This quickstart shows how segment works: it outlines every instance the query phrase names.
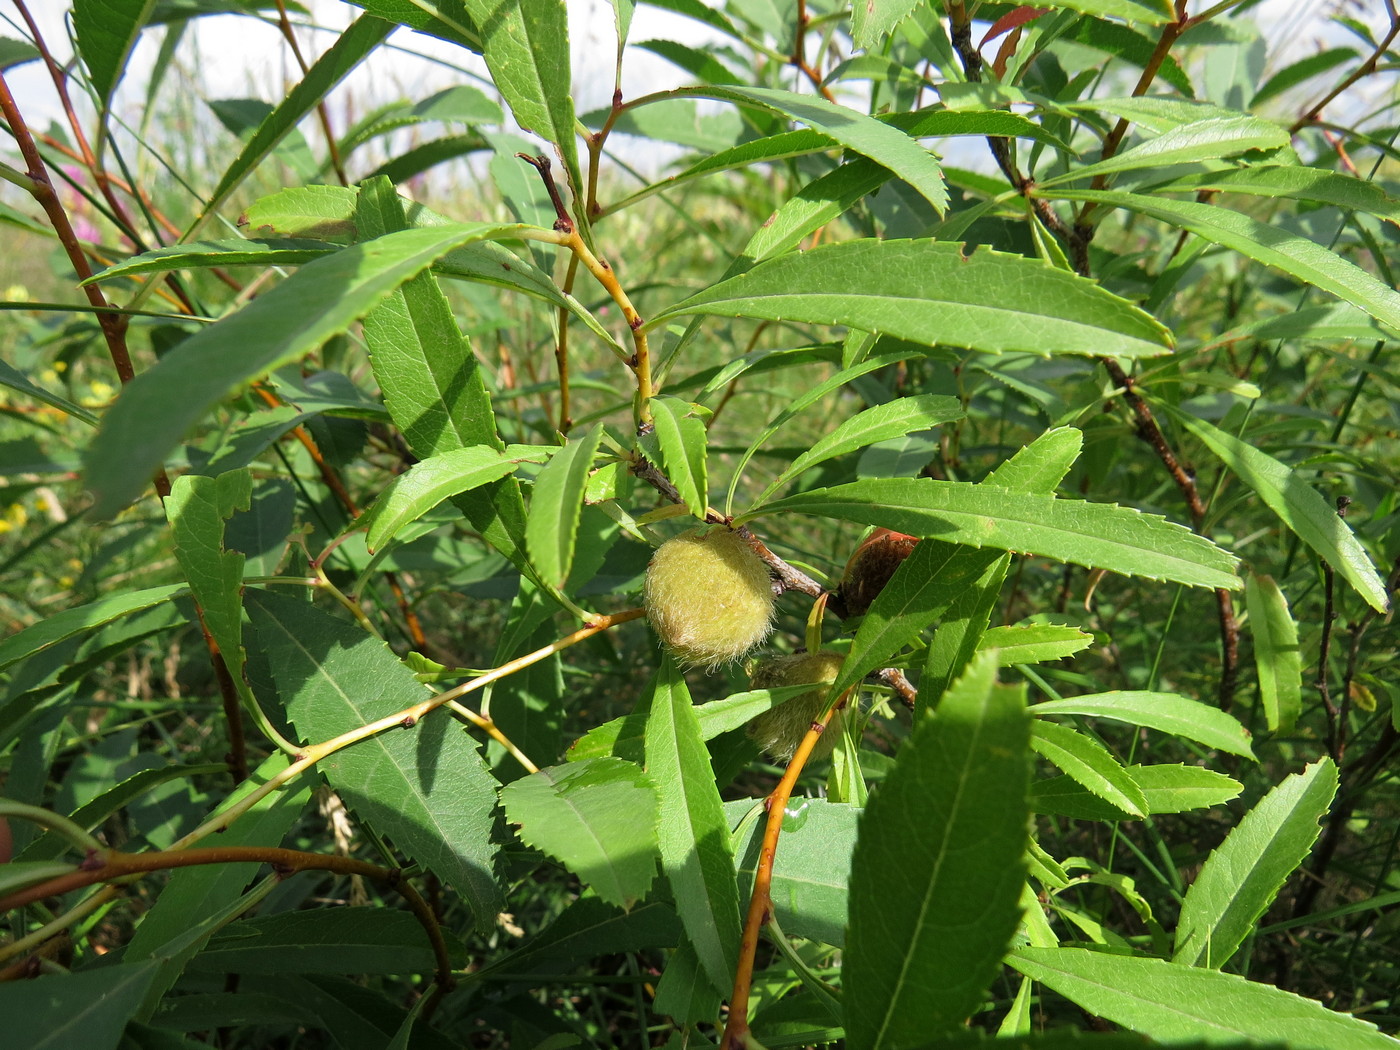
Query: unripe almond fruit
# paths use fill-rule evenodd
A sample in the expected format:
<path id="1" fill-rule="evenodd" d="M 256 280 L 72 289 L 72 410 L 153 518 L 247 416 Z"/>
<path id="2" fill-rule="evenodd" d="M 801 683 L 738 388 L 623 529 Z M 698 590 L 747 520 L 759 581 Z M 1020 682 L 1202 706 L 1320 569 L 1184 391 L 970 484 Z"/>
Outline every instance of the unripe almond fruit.
<path id="1" fill-rule="evenodd" d="M 712 668 L 739 658 L 761 643 L 772 630 L 774 597 L 768 568 L 744 539 L 728 527 L 700 526 L 665 542 L 655 553 L 647 570 L 644 597 L 648 619 L 666 645 L 682 664 Z"/>
<path id="2" fill-rule="evenodd" d="M 916 537 L 879 527 L 858 547 L 847 564 L 840 588 L 840 596 L 844 601 L 847 613 L 852 616 L 863 615 L 919 541 Z"/>
<path id="3" fill-rule="evenodd" d="M 828 690 L 823 686 L 819 686 L 784 702 L 750 721 L 747 728 L 748 735 L 774 759 L 785 762 L 791 759 L 797 747 L 812 725 L 825 711 Z M 824 683 L 828 685 L 835 680 L 844 661 L 843 653 L 822 651 L 778 657 L 760 663 L 751 676 L 752 688 L 767 689 L 807 683 Z M 830 754 L 842 729 L 845 713 L 844 709 L 836 712 L 811 752 L 810 759 L 820 759 Z"/>

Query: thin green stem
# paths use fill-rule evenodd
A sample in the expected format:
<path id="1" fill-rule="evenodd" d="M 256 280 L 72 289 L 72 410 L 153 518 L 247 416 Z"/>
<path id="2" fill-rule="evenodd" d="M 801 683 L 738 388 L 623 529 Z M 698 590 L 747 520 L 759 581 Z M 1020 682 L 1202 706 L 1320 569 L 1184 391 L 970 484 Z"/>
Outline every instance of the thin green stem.
<path id="1" fill-rule="evenodd" d="M 80 826 L 68 818 L 40 807 L 6 799 L 0 799 L 0 817 L 14 817 L 28 821 L 50 829 L 71 843 L 75 848 L 85 851 L 101 851 L 106 848 L 101 842 Z"/>

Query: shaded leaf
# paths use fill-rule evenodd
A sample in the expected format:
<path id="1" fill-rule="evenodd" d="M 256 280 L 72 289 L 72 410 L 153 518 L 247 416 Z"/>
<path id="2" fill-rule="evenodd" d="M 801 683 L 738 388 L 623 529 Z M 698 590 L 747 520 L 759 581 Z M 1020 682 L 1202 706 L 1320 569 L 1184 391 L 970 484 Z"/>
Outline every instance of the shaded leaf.
<path id="1" fill-rule="evenodd" d="M 842 971 L 847 1043 L 853 1050 L 916 1047 L 938 1032 L 957 1029 L 982 1000 L 1019 922 L 1027 832 L 1027 729 L 1023 690 L 996 686 L 994 658 L 982 654 L 945 696 L 935 712 L 921 720 L 901 749 L 894 766 L 861 819 L 850 877 L 850 922 Z"/>
<path id="2" fill-rule="evenodd" d="M 233 389 L 311 351 L 352 324 L 398 287 L 455 246 L 505 233 L 512 227 L 498 224 L 465 224 L 454 227 L 400 231 L 317 259 L 225 319 L 191 336 L 130 384 L 107 413 L 86 455 L 86 478 L 97 498 L 92 514 L 108 518 L 136 496 L 188 430 Z"/>
<path id="3" fill-rule="evenodd" d="M 478 928 L 491 926 L 502 901 L 492 870 L 497 847 L 491 840 L 497 785 L 486 767 L 476 744 L 440 711 L 410 731 L 391 729 L 330 755 L 316 766 L 360 818 L 458 891 L 471 908 Z M 249 590 L 244 600 L 289 719 L 306 739 L 328 740 L 424 701 L 430 694 L 381 641 L 303 601 L 264 591 Z"/>
<path id="4" fill-rule="evenodd" d="M 236 974 L 317 973 L 349 974 L 431 972 L 437 963 L 421 922 L 408 912 L 370 906 L 343 908 L 322 908 L 262 916 L 231 924 L 215 935 L 189 965 L 190 971 Z M 460 962 L 464 953 L 459 943 L 454 953 Z"/>
<path id="5" fill-rule="evenodd" d="M 595 957 L 655 947 L 673 947 L 681 935 L 680 924 L 671 905 L 655 901 L 642 903 L 627 913 L 594 897 L 583 897 L 574 901 L 550 924 L 518 949 L 467 976 L 466 980 L 521 978 L 528 980 L 531 974 L 541 971 L 555 973 Z"/>
<path id="6" fill-rule="evenodd" d="M 160 969 L 147 991 L 140 1015 L 149 1017 L 166 991 L 176 981 L 184 967 L 215 931 L 222 912 L 230 922 L 238 913 L 227 914 L 228 907 L 244 910 L 241 900 L 244 890 L 261 866 L 253 862 L 195 866 L 175 871 L 125 947 L 124 959 L 129 962 L 150 958 L 158 960 Z M 259 800 L 218 836 L 220 846 L 280 846 L 287 832 L 301 816 L 311 796 L 311 784 L 305 779 Z M 248 794 L 287 768 L 291 760 L 280 752 L 269 757 L 213 811 L 216 816 L 240 804 Z"/>
<path id="7" fill-rule="evenodd" d="M 794 798 L 789 802 L 775 859 L 770 892 L 779 925 L 785 934 L 813 938 L 838 947 L 845 945 L 848 910 L 848 885 L 852 852 L 862 811 L 854 806 L 834 803 L 817 798 Z M 764 821 L 760 819 L 743 824 L 744 834 L 735 841 L 736 862 L 744 885 L 750 885 L 756 868 L 764 831 Z M 756 804 L 751 799 L 724 803 L 728 823 L 736 832 Z"/>
<path id="8" fill-rule="evenodd" d="M 738 957 L 741 924 L 733 853 L 716 782 L 685 683 L 669 654 L 665 654 L 653 686 L 645 733 L 646 770 L 659 792 L 658 836 L 662 861 L 686 935 L 694 946 L 704 973 L 717 992 L 728 993 Z"/>
<path id="9" fill-rule="evenodd" d="M 1251 574 L 1246 580 L 1245 598 L 1249 625 L 1254 641 L 1254 656 L 1267 726 L 1273 732 L 1286 732 L 1292 728 L 1302 711 L 1302 658 L 1296 626 L 1282 591 L 1270 576 Z"/>
<path id="10" fill-rule="evenodd" d="M 46 975 L 32 981 L 13 981 L 0 985 L 0 1011 L 6 1018 L 6 1040 L 27 1050 L 65 1050 L 77 1046 L 99 1050 L 114 1050 L 129 1020 L 135 1016 L 158 968 L 156 961 L 148 960 L 94 968 L 65 975 Z"/>
<path id="11" fill-rule="evenodd" d="M 544 769 L 507 785 L 501 794 L 508 821 L 518 825 L 521 841 L 557 859 L 606 902 L 627 910 L 645 895 L 655 876 L 658 846 L 656 835 L 657 811 L 656 789 L 640 767 L 618 758 L 600 757 Z"/>

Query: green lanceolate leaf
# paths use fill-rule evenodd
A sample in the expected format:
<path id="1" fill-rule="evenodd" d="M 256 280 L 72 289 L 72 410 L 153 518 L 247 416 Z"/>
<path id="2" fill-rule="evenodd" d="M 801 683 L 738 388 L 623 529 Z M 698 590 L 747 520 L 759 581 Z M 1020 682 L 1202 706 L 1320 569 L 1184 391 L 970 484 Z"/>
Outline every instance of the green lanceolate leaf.
<path id="1" fill-rule="evenodd" d="M 1092 636 L 1075 627 L 1048 623 L 990 628 L 982 636 L 977 648 L 997 651 L 998 665 L 1003 667 L 1042 662 L 1068 657 L 1088 647 L 1094 641 Z"/>
<path id="2" fill-rule="evenodd" d="M 1246 580 L 1245 598 L 1249 625 L 1254 641 L 1255 661 L 1267 726 L 1273 732 L 1286 732 L 1292 728 L 1302 711 L 1302 658 L 1296 625 L 1282 591 L 1270 576 L 1251 574 Z"/>
<path id="3" fill-rule="evenodd" d="M 916 1047 L 939 1032 L 957 1029 L 979 1004 L 1019 923 L 1027 832 L 1027 726 L 1023 690 L 997 686 L 994 658 L 983 654 L 947 693 L 936 711 L 918 723 L 861 820 L 850 875 L 850 919 L 842 974 L 847 1044 L 853 1050 Z"/>
<path id="4" fill-rule="evenodd" d="M 192 268 L 223 267 L 242 265 L 269 266 L 299 266 L 335 251 L 331 243 L 301 238 L 276 238 L 263 240 L 238 239 L 188 242 L 153 249 L 107 267 L 82 283 L 89 283 L 151 272 L 162 272 Z"/>
<path id="5" fill-rule="evenodd" d="M 1315 1001 L 1240 977 L 1153 959 L 1096 952 L 1077 948 L 1018 948 L 1006 960 L 1017 971 L 1049 987 L 1092 1014 L 1166 1044 L 1198 1039 L 1214 1044 L 1275 1043 L 1297 1050 L 1394 1050 L 1395 1042 L 1368 1022 L 1329 1010 Z"/>
<path id="6" fill-rule="evenodd" d="M 103 111 L 107 110 L 116 87 L 123 74 L 132 50 L 155 5 L 155 0 L 74 0 L 72 7 L 73 28 L 78 51 L 88 69 L 92 84 Z"/>
<path id="7" fill-rule="evenodd" d="M 603 900 L 627 910 L 645 895 L 655 876 L 658 849 L 656 836 L 657 808 L 656 788 L 638 765 L 617 758 L 603 757 L 547 768 L 507 785 L 501 796 L 507 819 L 518 826 L 520 841 L 557 859 Z"/>
<path id="8" fill-rule="evenodd" d="M 1146 766 L 1136 765 L 1126 767 L 1128 774 L 1141 791 L 1148 815 L 1185 812 L 1221 804 L 1237 797 L 1243 791 L 1240 783 L 1222 774 L 1195 766 L 1159 764 Z M 1035 781 L 1031 789 L 1031 803 L 1035 812 L 1087 820 L 1120 821 L 1139 819 L 1090 792 L 1068 775 Z"/>
<path id="9" fill-rule="evenodd" d="M 241 597 L 244 554 L 224 548 L 224 531 L 227 520 L 237 511 L 250 509 L 252 493 L 252 473 L 242 470 L 211 477 L 184 475 L 176 479 L 166 503 L 176 554 L 207 626 L 235 679 L 241 678 L 242 656 L 242 620 Z"/>
<path id="10" fill-rule="evenodd" d="M 653 687 L 645 733 L 646 771 L 659 792 L 658 836 L 662 861 L 685 932 L 696 950 L 702 970 L 716 991 L 727 994 L 737 965 L 741 923 L 732 847 L 715 779 L 685 683 L 669 654 L 664 655 Z"/>
<path id="11" fill-rule="evenodd" d="M 1385 585 L 1367 553 L 1346 523 L 1315 488 L 1285 464 L 1250 444 L 1192 416 L 1168 408 L 1174 419 L 1204 443 L 1279 516 L 1283 523 L 1347 580 L 1372 607 L 1383 613 L 1388 607 L 1388 597 Z"/>
<path id="12" fill-rule="evenodd" d="M 650 405 L 653 415 L 653 432 L 641 438 L 643 448 L 674 486 L 687 509 L 694 517 L 704 519 L 708 508 L 707 432 L 704 420 L 695 413 L 694 407 L 674 397 L 651 398 Z"/>
<path id="13" fill-rule="evenodd" d="M 508 451 L 499 451 L 487 445 L 476 445 L 444 452 L 421 461 L 394 479 L 375 501 L 353 524 L 354 529 L 368 528 L 367 544 L 371 552 L 382 548 L 401 530 L 447 499 L 512 474 L 522 462 L 540 462 L 544 457 L 542 451 L 524 446 L 514 446 Z"/>
<path id="14" fill-rule="evenodd" d="M 852 8 L 852 40 L 856 47 L 870 50 L 878 44 L 906 18 L 910 15 L 918 4 L 918 0 L 867 0 L 867 2 L 854 4 Z"/>
<path id="15" fill-rule="evenodd" d="M 731 502 L 741 476 L 748 463 L 786 423 L 819 400 L 860 376 L 903 360 L 905 355 L 901 353 L 882 355 L 855 363 L 801 393 L 764 427 L 739 459 L 735 467 L 728 498 Z"/>
<path id="16" fill-rule="evenodd" d="M 420 921 L 408 912 L 370 906 L 350 908 L 323 908 L 267 915 L 233 923 L 211 938 L 206 948 L 190 962 L 189 971 L 225 974 L 334 973 L 354 974 L 431 972 L 436 962 Z M 465 954 L 458 942 L 454 953 L 461 962 Z"/>
<path id="17" fill-rule="evenodd" d="M 256 237 L 311 238 L 343 245 L 374 237 L 373 228 L 387 233 L 390 229 L 453 226 L 454 221 L 420 204 L 400 197 L 400 207 L 406 212 L 401 224 L 391 224 L 388 209 L 378 206 L 379 218 L 372 228 L 361 229 L 365 215 L 356 213 L 360 195 L 355 189 L 337 186 L 312 185 L 287 189 L 260 199 L 248 208 L 245 224 Z M 624 358 L 628 354 L 597 318 L 572 296 L 561 292 L 547 273 L 531 261 L 490 240 L 451 250 L 434 263 L 433 270 L 441 276 L 504 287 L 569 310 L 607 345 Z"/>
<path id="18" fill-rule="evenodd" d="M 497 847 L 491 839 L 497 787 L 476 745 L 441 711 L 408 731 L 395 728 L 326 757 L 317 767 L 362 820 L 393 841 L 396 847 L 453 886 L 471 906 L 477 926 L 489 928 L 500 908 L 501 897 L 492 870 Z M 304 739 L 325 741 L 421 702 L 430 695 L 383 642 L 301 600 L 251 589 L 244 600 L 288 716 Z"/>
<path id="19" fill-rule="evenodd" d="M 924 394 L 904 397 L 867 409 L 844 421 L 833 431 L 821 438 L 808 450 L 799 455 L 759 497 L 760 503 L 784 484 L 818 463 L 868 446 L 872 444 L 962 418 L 964 414 L 959 399 L 941 395 Z"/>
<path id="20" fill-rule="evenodd" d="M 1289 776 L 1253 808 L 1210 855 L 1186 895 L 1177 929 L 1173 962 L 1219 970 L 1228 961 L 1275 898 L 1287 877 L 1300 865 L 1320 832 L 1319 821 L 1331 804 L 1338 787 L 1338 772 L 1330 759 L 1323 758 L 1300 774 Z"/>
<path id="21" fill-rule="evenodd" d="M 58 1050 L 79 1045 L 94 1050 L 113 1050 L 121 1040 L 128 1022 L 135 1016 L 159 968 L 155 961 L 145 960 L 89 969 L 69 974 L 43 976 L 33 981 L 13 981 L 0 986 L 0 1010 L 6 1018 L 6 1040 L 27 1050 Z"/>
<path id="22" fill-rule="evenodd" d="M 780 206 L 770 218 L 753 234 L 735 266 L 724 277 L 729 277 L 750 268 L 752 264 L 781 254 L 797 246 L 806 236 L 843 214 L 859 201 L 890 180 L 889 171 L 868 158 L 856 157 L 814 180 Z"/>
<path id="23" fill-rule="evenodd" d="M 225 762 L 190 765 L 175 765 L 139 770 L 73 811 L 69 819 L 85 831 L 93 831 L 112 815 L 156 788 L 173 780 L 226 773 L 229 765 Z M 21 855 L 23 860 L 48 859 L 60 856 L 68 846 L 66 842 L 57 832 L 49 831 L 42 835 L 28 846 Z"/>
<path id="24" fill-rule="evenodd" d="M 395 28 L 394 23 L 366 14 L 356 19 L 309 69 L 306 75 L 268 115 L 224 174 L 191 229 L 197 229 L 224 204 L 236 188 L 315 107 L 323 102 L 328 92 L 366 58 Z"/>
<path id="25" fill-rule="evenodd" d="M 6 896 L 52 879 L 72 874 L 80 870 L 76 863 L 47 860 L 31 860 L 7 861 L 0 869 L 0 895 Z"/>
<path id="26" fill-rule="evenodd" d="M 694 708 L 702 738 L 707 741 L 744 725 L 759 715 L 787 700 L 810 691 L 815 684 L 824 686 L 828 683 L 810 683 L 769 689 L 747 690 Z M 571 761 L 609 755 L 641 762 L 644 758 L 645 720 L 634 713 L 613 720 L 588 731 L 570 747 L 566 756 Z"/>
<path id="27" fill-rule="evenodd" d="M 831 689 L 833 696 L 860 681 L 871 671 L 886 664 L 891 656 L 915 638 L 981 577 L 987 569 L 999 556 L 995 550 L 979 550 L 927 538 L 916 544 L 866 611 L 846 659 Z"/>
<path id="28" fill-rule="evenodd" d="M 136 497 L 168 453 L 217 401 L 244 383 L 312 351 L 364 315 L 390 293 L 452 248 L 509 231 L 512 227 L 495 224 L 466 224 L 454 227 L 402 231 L 319 258 L 222 321 L 193 335 L 129 385 L 106 415 L 86 455 L 86 478 L 97 499 L 92 514 L 107 518 Z"/>
<path id="29" fill-rule="evenodd" d="M 1249 733 L 1235 718 L 1213 706 L 1168 693 L 1141 691 L 1115 691 L 1035 704 L 1030 711 L 1036 715 L 1076 715 L 1111 719 L 1147 727 L 1189 739 L 1232 754 L 1253 758 Z"/>
<path id="30" fill-rule="evenodd" d="M 1056 499 L 983 484 L 975 485 L 922 478 L 873 479 L 806 492 L 763 505 L 740 516 L 740 523 L 779 512 L 797 512 L 884 526 L 895 531 L 972 546 L 1025 552 L 1092 567 L 1197 586 L 1239 588 L 1233 556 L 1178 524 L 1117 506 Z"/>
<path id="31" fill-rule="evenodd" d="M 1377 183 L 1320 168 L 1292 165 L 1272 165 L 1237 168 L 1188 175 L 1154 187 L 1154 193 L 1171 192 L 1198 192 L 1204 190 L 1300 200 L 1332 205 L 1374 215 L 1392 222 L 1400 221 L 1400 201 L 1390 195 Z"/>
<path id="32" fill-rule="evenodd" d="M 217 927 L 213 923 L 229 906 L 237 903 L 260 866 L 254 862 L 189 867 L 174 872 L 156 902 L 143 917 L 125 950 L 124 959 L 129 962 L 149 958 L 159 960 L 160 969 L 144 999 L 142 1014 L 149 1017 L 161 997 Z M 311 798 L 311 784 L 305 779 L 264 797 L 219 835 L 220 846 L 279 846 Z M 266 759 L 215 811 L 214 816 L 239 804 L 248 794 L 287 768 L 291 760 L 280 752 Z"/>
<path id="33" fill-rule="evenodd" d="M 1134 817 L 1144 817 L 1147 812 L 1147 802 L 1141 790 L 1128 772 L 1104 747 L 1088 737 L 1066 726 L 1037 719 L 1032 726 L 1031 747 L 1041 755 L 1093 794 Z"/>
<path id="34" fill-rule="evenodd" d="M 1045 180 L 1039 185 L 1048 186 L 1083 178 L 1092 178 L 1111 173 L 1220 159 L 1255 149 L 1275 149 L 1289 144 L 1289 133 L 1281 126 L 1260 118 L 1242 115 L 1231 117 L 1213 117 L 1175 127 L 1152 139 L 1101 162 L 1073 168 L 1067 173 Z"/>
<path id="35" fill-rule="evenodd" d="M 1257 109 L 1266 101 L 1311 78 L 1356 58 L 1358 53 L 1352 48 L 1342 47 L 1313 52 L 1273 73 L 1254 95 L 1249 104 L 1250 109 Z"/>
<path id="36" fill-rule="evenodd" d="M 1173 16 L 1170 6 L 1165 0 L 1050 0 L 1044 7 L 1077 11 L 1103 18 L 1117 18 L 1125 21 L 1157 25 L 1170 20 Z"/>
<path id="37" fill-rule="evenodd" d="M 23 373 L 4 361 L 0 361 L 0 385 L 32 398 L 92 425 L 96 425 L 99 419 L 89 410 L 33 382 Z"/>
<path id="38" fill-rule="evenodd" d="M 595 425 L 557 451 L 536 478 L 526 526 L 527 550 L 541 577 L 555 587 L 562 587 L 572 567 L 587 480 L 603 433 L 601 425 Z"/>
<path id="39" fill-rule="evenodd" d="M 571 77 L 568 18 L 563 0 L 465 0 L 466 9 L 481 31 L 482 53 L 495 83 L 521 127 L 545 138 L 559 148 L 576 201 L 583 185 L 578 161 Z"/>
<path id="40" fill-rule="evenodd" d="M 938 158 L 905 133 L 859 111 L 829 102 L 817 96 L 772 88 L 708 85 L 703 87 L 681 89 L 671 94 L 680 97 L 700 97 L 757 106 L 779 114 L 824 134 L 849 149 L 879 163 L 910 184 L 941 214 L 946 210 L 948 199 Z"/>
<path id="41" fill-rule="evenodd" d="M 375 374 L 390 414 L 417 455 L 425 459 L 471 446 L 501 449 L 492 402 L 470 344 L 458 327 L 447 300 L 432 274 L 422 272 L 395 289 L 364 317 L 363 330 Z M 477 487 L 474 483 L 450 497 L 481 536 L 529 577 L 534 571 L 525 553 L 526 511 L 519 483 L 508 472 Z M 385 178 L 373 178 L 362 184 L 352 214 L 358 235 L 364 240 L 395 234 L 409 226 L 403 204 Z"/>
<path id="42" fill-rule="evenodd" d="M 1400 333 L 1400 294 L 1361 268 L 1311 240 L 1280 227 L 1263 223 L 1229 209 L 1201 203 L 1174 201 L 1159 197 L 1124 192 L 1054 189 L 1044 196 L 1072 200 L 1091 201 L 1136 212 L 1190 231 L 1211 242 L 1221 244 L 1263 264 L 1279 268 L 1305 284 L 1315 286 L 1357 306 L 1381 322 L 1393 334 Z"/>
<path id="43" fill-rule="evenodd" d="M 479 54 L 482 47 L 480 33 L 467 14 L 462 0 L 357 0 L 357 6 L 379 17 L 459 45 Z"/>
<path id="44" fill-rule="evenodd" d="M 190 589 L 185 583 L 138 590 L 111 596 L 86 605 L 56 613 L 0 641 L 0 671 L 19 661 L 38 654 L 67 639 L 91 631 L 117 619 L 188 594 Z"/>
<path id="45" fill-rule="evenodd" d="M 649 329 L 686 314 L 704 314 L 853 327 L 929 345 L 943 344 L 991 352 L 1016 350 L 1039 354 L 1104 354 L 1127 357 L 1166 354 L 1172 345 L 1170 333 L 1149 315 L 1090 281 L 1041 262 L 982 248 L 966 256 L 961 245 L 936 241 L 856 240 L 821 247 L 809 252 L 768 259 L 744 273 L 722 281 L 648 320 Z"/>
<path id="46" fill-rule="evenodd" d="M 1011 561 L 1008 553 L 991 564 L 976 583 L 964 591 L 942 617 L 939 628 L 930 641 L 916 703 L 920 713 L 934 705 L 951 682 L 960 675 L 979 648 Z M 1079 456 L 1082 446 L 1082 431 L 1066 427 L 1046 431 L 997 467 L 985 481 L 1013 490 L 1051 495 Z"/>

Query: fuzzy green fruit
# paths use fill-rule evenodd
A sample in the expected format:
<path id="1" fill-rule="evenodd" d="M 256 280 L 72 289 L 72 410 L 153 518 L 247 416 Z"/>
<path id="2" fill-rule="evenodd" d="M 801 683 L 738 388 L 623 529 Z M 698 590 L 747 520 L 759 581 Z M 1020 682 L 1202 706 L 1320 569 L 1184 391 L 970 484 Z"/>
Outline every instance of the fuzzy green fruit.
<path id="1" fill-rule="evenodd" d="M 819 688 L 803 693 L 756 717 L 748 724 L 747 732 L 771 757 L 784 762 L 791 759 L 797 747 L 811 726 L 824 712 L 827 700 L 827 689 Z M 765 661 L 754 670 L 751 680 L 753 688 L 765 689 L 816 682 L 829 684 L 835 680 L 844 660 L 844 654 L 829 651 L 779 657 Z M 830 754 L 842 729 L 845 713 L 844 709 L 835 713 L 810 755 L 810 759 L 820 759 Z"/>
<path id="2" fill-rule="evenodd" d="M 712 668 L 745 655 L 764 640 L 772 629 L 774 597 L 768 568 L 743 538 L 725 526 L 700 526 L 665 542 L 656 552 L 648 568 L 645 586 L 645 605 L 649 621 L 673 654 L 684 664 Z"/>

